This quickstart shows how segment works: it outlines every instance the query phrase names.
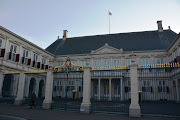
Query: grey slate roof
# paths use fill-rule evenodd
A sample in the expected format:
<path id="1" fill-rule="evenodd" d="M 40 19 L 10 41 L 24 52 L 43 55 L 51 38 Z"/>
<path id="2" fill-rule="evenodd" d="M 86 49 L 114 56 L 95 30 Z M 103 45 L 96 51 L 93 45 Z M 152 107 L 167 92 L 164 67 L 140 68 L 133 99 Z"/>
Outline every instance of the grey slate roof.
<path id="1" fill-rule="evenodd" d="M 49 52 L 55 55 L 59 55 L 78 54 L 82 54 L 91 53 L 91 50 L 96 50 L 101 47 L 105 45 L 105 43 L 108 43 L 108 45 L 118 49 L 123 48 L 123 51 L 134 51 L 153 50 L 158 50 L 167 49 L 168 47 L 176 37 L 177 35 L 176 33 L 169 29 L 167 30 L 162 31 L 164 32 L 152 31 L 134 32 L 128 33 L 108 34 L 104 35 L 86 36 L 82 37 L 66 38 L 66 40 L 59 39 L 57 40 L 48 47 L 45 49 Z"/>

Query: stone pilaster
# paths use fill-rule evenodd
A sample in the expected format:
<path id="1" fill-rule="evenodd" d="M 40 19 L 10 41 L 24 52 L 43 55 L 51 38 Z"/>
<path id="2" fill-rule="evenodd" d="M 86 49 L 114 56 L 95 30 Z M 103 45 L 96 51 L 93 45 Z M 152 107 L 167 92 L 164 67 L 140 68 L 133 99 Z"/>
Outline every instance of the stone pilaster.
<path id="1" fill-rule="evenodd" d="M 129 109 L 129 116 L 132 117 L 141 117 L 141 111 L 140 107 L 138 103 L 138 77 L 137 68 L 138 64 L 136 64 L 135 57 L 136 55 L 132 53 L 131 56 L 131 60 L 132 64 L 130 66 L 130 72 L 131 88 L 131 103 Z"/>
<path id="2" fill-rule="evenodd" d="M 86 59 L 86 67 L 84 67 L 84 74 L 83 78 L 84 76 L 83 81 L 84 79 L 83 84 L 83 102 L 81 104 L 80 112 L 83 113 L 90 113 L 91 111 L 91 101 L 90 103 L 91 95 L 91 71 L 90 73 L 91 68 L 89 64 L 90 59 L 88 59 L 90 58 Z"/>
<path id="3" fill-rule="evenodd" d="M 46 85 L 45 90 L 45 99 L 44 99 L 42 108 L 45 109 L 51 109 L 52 98 L 53 86 L 53 71 L 50 69 L 47 70 L 46 82 L 45 87 Z"/>
<path id="4" fill-rule="evenodd" d="M 23 71 L 21 71 L 19 77 L 18 89 L 17 96 L 15 99 L 15 100 L 14 104 L 17 105 L 21 105 L 23 103 L 24 99 L 24 93 L 25 79 L 25 75 Z"/>

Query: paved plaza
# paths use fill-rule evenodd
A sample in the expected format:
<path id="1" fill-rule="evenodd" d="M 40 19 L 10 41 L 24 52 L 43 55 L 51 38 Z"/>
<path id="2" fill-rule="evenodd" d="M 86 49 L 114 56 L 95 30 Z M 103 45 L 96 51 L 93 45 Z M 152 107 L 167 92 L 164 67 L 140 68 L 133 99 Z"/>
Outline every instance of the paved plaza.
<path id="1" fill-rule="evenodd" d="M 27 106 L 18 106 L 7 104 L 2 104 L 1 102 L 0 107 L 0 120 L 25 120 L 23 119 L 30 120 L 130 120 L 128 119 L 137 120 L 177 120 L 180 118 L 169 118 L 151 117 L 147 117 L 143 116 L 140 118 L 129 118 L 128 115 L 107 114 L 82 114 L 78 112 L 67 111 L 51 110 L 44 110 L 40 108 L 33 109 L 29 109 L 29 107 Z"/>

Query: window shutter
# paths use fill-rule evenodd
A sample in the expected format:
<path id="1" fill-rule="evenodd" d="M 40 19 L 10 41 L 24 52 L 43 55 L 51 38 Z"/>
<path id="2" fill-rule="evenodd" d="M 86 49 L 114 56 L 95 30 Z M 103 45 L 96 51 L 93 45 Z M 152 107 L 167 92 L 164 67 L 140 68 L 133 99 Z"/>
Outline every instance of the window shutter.
<path id="1" fill-rule="evenodd" d="M 31 65 L 31 59 L 28 59 L 28 65 Z"/>
<path id="2" fill-rule="evenodd" d="M 40 62 L 37 62 L 37 68 L 40 68 Z"/>
<path id="3" fill-rule="evenodd" d="M 5 49 L 1 49 L 1 56 L 0 57 L 4 57 L 5 53 Z"/>
<path id="4" fill-rule="evenodd" d="M 47 64 L 45 69 L 48 69 L 48 65 Z"/>
<path id="5" fill-rule="evenodd" d="M 9 60 L 11 60 L 11 54 L 13 53 L 9 52 Z"/>
<path id="6" fill-rule="evenodd" d="M 20 54 L 16 54 L 16 61 L 14 62 L 19 62 L 19 60 Z"/>

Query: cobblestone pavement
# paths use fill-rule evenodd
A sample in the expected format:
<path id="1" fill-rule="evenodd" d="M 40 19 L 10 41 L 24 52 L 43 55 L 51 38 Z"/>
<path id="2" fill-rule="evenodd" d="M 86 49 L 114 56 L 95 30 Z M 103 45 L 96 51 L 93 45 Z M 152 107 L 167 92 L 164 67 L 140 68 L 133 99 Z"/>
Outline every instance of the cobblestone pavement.
<path id="1" fill-rule="evenodd" d="M 66 111 L 52 110 L 44 110 L 40 108 L 33 109 L 29 109 L 29 107 L 27 106 L 17 106 L 13 105 L 5 104 L 0 103 L 0 120 L 22 120 L 24 117 L 24 119 L 31 120 L 176 120 L 180 119 L 180 118 L 169 118 L 151 117 L 146 117 L 144 116 L 140 118 L 129 118 L 128 115 L 107 114 L 84 114 L 77 112 Z M 21 117 L 22 119 L 20 119 Z"/>

